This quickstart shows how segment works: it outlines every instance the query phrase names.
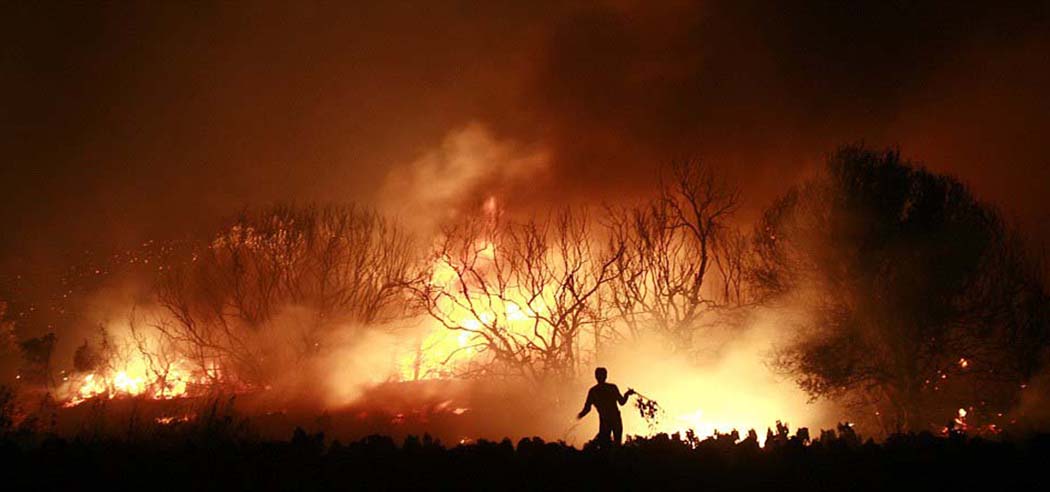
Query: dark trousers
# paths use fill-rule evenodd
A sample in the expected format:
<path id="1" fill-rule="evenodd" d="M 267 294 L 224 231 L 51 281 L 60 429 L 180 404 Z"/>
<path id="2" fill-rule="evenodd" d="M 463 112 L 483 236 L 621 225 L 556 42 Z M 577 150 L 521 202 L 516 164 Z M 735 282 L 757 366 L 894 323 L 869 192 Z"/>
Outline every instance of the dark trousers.
<path id="1" fill-rule="evenodd" d="M 600 446 L 607 446 L 613 443 L 618 446 L 622 443 L 622 438 L 623 428 L 622 421 L 619 414 L 612 416 L 600 416 L 599 430 L 595 438 L 595 442 Z M 610 434 L 612 438 L 610 441 Z"/>

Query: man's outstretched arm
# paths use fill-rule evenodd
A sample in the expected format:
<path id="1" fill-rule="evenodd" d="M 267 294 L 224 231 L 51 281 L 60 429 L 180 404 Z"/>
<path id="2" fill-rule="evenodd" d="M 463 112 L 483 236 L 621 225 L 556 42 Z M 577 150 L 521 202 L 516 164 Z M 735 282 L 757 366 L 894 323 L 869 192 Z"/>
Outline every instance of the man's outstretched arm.
<path id="1" fill-rule="evenodd" d="M 625 405 L 631 395 L 636 393 L 634 390 L 630 388 L 622 395 L 619 394 L 619 391 L 617 387 L 618 402 L 621 406 Z"/>
<path id="2" fill-rule="evenodd" d="M 592 404 L 591 392 L 589 392 L 583 408 L 577 416 L 578 419 L 581 419 L 589 413 L 591 409 L 593 402 Z"/>

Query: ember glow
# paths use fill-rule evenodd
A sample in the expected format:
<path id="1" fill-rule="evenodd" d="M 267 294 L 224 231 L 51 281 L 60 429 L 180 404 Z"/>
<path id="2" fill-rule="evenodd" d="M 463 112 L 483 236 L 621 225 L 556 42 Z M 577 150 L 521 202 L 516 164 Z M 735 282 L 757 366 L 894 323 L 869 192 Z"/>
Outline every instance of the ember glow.
<path id="1" fill-rule="evenodd" d="M 776 422 L 784 422 L 792 427 L 831 428 L 837 425 L 835 407 L 819 402 L 812 403 L 807 396 L 790 382 L 778 376 L 762 363 L 764 353 L 769 350 L 770 341 L 776 337 L 770 318 L 757 318 L 744 335 L 729 342 L 719 341 L 711 343 L 711 349 L 717 347 L 724 352 L 718 357 L 705 363 L 698 363 L 671 353 L 655 343 L 632 347 L 613 355 L 607 364 L 625 375 L 624 385 L 630 385 L 660 404 L 662 412 L 654 429 L 638 434 L 669 433 L 685 434 L 690 429 L 700 438 L 739 431 L 742 439 L 752 429 L 757 432 L 759 443 L 764 443 L 767 429 L 775 429 Z M 647 429 L 646 423 L 633 411 L 624 411 L 625 424 L 634 431 Z"/>
<path id="2" fill-rule="evenodd" d="M 69 407 L 76 406 L 89 400 L 99 398 L 110 399 L 128 397 L 140 397 L 158 400 L 169 400 L 193 395 L 190 390 L 196 388 L 207 388 L 213 379 L 204 373 L 194 376 L 194 372 L 186 362 L 173 363 L 163 374 L 149 368 L 144 361 L 137 361 L 111 372 L 92 372 L 67 380 L 67 387 L 64 391 L 70 394 L 63 405 Z"/>

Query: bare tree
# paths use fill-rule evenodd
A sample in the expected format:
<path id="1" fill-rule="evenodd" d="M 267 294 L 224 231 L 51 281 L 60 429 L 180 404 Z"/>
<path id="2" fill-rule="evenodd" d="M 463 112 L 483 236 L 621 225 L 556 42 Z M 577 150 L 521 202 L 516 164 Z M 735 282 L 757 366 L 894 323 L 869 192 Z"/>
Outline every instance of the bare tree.
<path id="1" fill-rule="evenodd" d="M 274 357 L 294 355 L 299 360 L 321 350 L 324 334 L 337 326 L 362 326 L 397 316 L 406 303 L 404 287 L 415 265 L 412 241 L 402 230 L 372 211 L 353 207 L 304 208 L 279 207 L 259 213 L 245 214 L 208 244 L 198 249 L 191 260 L 166 272 L 158 286 L 158 298 L 169 314 L 153 326 L 199 368 L 256 385 L 263 381 Z M 292 308 L 300 309 L 308 317 L 282 327 L 282 336 L 294 329 L 296 341 L 291 348 L 285 344 L 263 343 L 277 317 Z M 226 373 L 212 370 L 220 366 Z"/>
<path id="2" fill-rule="evenodd" d="M 599 301 L 602 287 L 614 279 L 621 251 L 605 252 L 592 235 L 590 221 L 580 213 L 564 212 L 519 223 L 504 224 L 497 220 L 472 220 L 446 229 L 437 250 L 434 274 L 417 284 L 416 290 L 427 312 L 447 329 L 465 334 L 463 346 L 456 350 L 470 351 L 473 355 L 460 372 L 467 374 L 507 374 L 525 377 L 534 381 L 575 375 L 583 358 L 585 331 L 593 337 L 593 328 L 607 320 Z"/>
<path id="3" fill-rule="evenodd" d="M 738 191 L 719 177 L 708 167 L 697 161 L 673 163 L 669 179 L 662 181 L 658 198 L 638 207 L 609 210 L 612 240 L 624 250 L 615 263 L 617 272 L 611 285 L 611 304 L 625 323 L 630 336 L 639 338 L 646 329 L 653 329 L 670 337 L 676 349 L 686 351 L 692 349 L 694 332 L 700 327 L 701 317 L 719 308 L 742 302 L 744 280 L 742 236 L 729 225 L 739 199 Z M 718 278 L 712 282 L 711 272 Z"/>

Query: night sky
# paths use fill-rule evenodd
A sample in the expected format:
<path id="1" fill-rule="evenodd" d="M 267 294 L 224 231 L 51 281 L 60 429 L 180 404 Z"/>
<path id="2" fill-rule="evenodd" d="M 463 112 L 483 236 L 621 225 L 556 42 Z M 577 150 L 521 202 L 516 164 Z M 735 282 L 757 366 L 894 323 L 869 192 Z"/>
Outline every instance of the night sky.
<path id="1" fill-rule="evenodd" d="M 0 265 L 31 268 L 83 249 L 106 250 L 140 242 L 199 234 L 240 209 L 273 202 L 360 202 L 385 206 L 420 187 L 447 185 L 451 190 L 428 204 L 451 208 L 475 206 L 492 194 L 508 207 L 528 210 L 543 205 L 607 200 L 643 192 L 654 182 L 654 168 L 675 158 L 698 157 L 741 183 L 745 200 L 741 218 L 746 221 L 784 189 L 806 176 L 837 145 L 862 141 L 874 146 L 898 146 L 906 156 L 968 181 L 981 197 L 998 204 L 1036 238 L 1050 240 L 1050 154 L 1046 150 L 1050 120 L 1050 3 L 1009 2 L 970 6 L 970 2 L 667 2 L 655 8 L 648 2 L 441 2 L 314 3 L 74 2 L 6 2 L 0 9 L 0 146 L 4 156 L 0 174 Z M 455 184 L 427 178 L 417 167 L 436 166 L 464 134 L 497 149 Z"/>

